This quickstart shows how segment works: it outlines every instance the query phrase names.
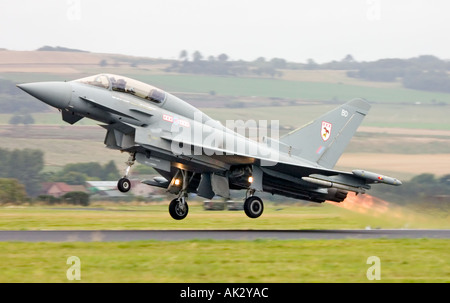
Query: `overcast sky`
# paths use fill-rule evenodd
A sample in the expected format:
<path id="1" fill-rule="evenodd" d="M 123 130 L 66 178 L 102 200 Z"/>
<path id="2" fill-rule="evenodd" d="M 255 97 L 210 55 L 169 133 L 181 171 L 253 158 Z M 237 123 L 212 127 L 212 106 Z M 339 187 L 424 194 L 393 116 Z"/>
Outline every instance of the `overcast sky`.
<path id="1" fill-rule="evenodd" d="M 426 54 L 434 55 L 444 59 L 450 59 L 450 0 L 318 0 L 314 1 L 286 0 L 146 0 L 0 0 L 0 48 L 15 50 L 33 50 L 45 45 L 70 47 L 95 52 L 113 53 L 162 58 L 177 58 L 182 49 L 191 53 L 198 49 L 205 57 L 225 53 L 232 59 L 254 60 L 259 57 L 270 59 L 276 57 L 296 62 L 306 62 L 310 57 L 319 63 L 340 60 L 350 53 L 358 61 L 376 60 L 382 58 L 408 58 Z"/>

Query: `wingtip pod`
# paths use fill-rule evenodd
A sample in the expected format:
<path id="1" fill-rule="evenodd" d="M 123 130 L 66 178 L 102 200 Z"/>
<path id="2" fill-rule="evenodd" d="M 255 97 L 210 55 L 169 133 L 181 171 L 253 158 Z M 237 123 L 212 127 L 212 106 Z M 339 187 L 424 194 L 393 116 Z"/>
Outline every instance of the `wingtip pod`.
<path id="1" fill-rule="evenodd" d="M 403 184 L 402 183 L 401 181 L 395 178 L 368 171 L 362 170 L 353 170 L 352 172 L 355 176 L 360 177 L 373 182 L 376 183 L 381 183 L 398 186 Z"/>

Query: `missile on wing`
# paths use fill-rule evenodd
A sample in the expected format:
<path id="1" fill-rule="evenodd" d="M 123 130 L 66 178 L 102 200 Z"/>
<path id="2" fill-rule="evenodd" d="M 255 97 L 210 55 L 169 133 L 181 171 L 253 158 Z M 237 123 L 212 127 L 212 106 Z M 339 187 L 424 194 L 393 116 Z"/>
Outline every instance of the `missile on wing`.
<path id="1" fill-rule="evenodd" d="M 373 181 L 377 183 L 383 183 L 397 186 L 402 184 L 402 182 L 398 179 L 382 175 L 372 172 L 361 170 L 353 170 L 352 173 L 356 176 L 367 179 L 368 180 Z"/>
<path id="2" fill-rule="evenodd" d="M 302 177 L 302 180 L 311 183 L 324 187 L 329 188 L 333 188 L 360 193 L 365 193 L 364 189 L 351 186 L 338 183 L 320 179 L 308 177 Z"/>

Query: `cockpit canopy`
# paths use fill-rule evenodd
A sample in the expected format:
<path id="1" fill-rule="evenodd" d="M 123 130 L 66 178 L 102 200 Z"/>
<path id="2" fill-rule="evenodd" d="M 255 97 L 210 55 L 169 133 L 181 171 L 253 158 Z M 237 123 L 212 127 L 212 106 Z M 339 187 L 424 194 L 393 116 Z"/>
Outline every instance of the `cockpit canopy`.
<path id="1" fill-rule="evenodd" d="M 166 99 L 167 94 L 163 91 L 157 88 L 150 85 L 127 77 L 111 74 L 97 74 L 97 75 L 86 77 L 74 81 L 111 90 L 130 94 L 144 99 L 149 100 L 155 103 L 162 104 Z"/>

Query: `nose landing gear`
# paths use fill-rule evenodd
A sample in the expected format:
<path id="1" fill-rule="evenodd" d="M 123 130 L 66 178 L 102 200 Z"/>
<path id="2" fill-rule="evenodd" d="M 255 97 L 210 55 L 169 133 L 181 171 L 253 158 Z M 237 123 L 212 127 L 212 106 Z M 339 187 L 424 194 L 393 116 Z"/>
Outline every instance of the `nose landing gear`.
<path id="1" fill-rule="evenodd" d="M 124 192 L 124 193 L 129 191 L 131 188 L 131 183 L 129 179 L 125 177 L 119 179 L 117 186 L 119 190 L 119 191 Z"/>
<path id="2" fill-rule="evenodd" d="M 117 186 L 119 190 L 119 191 L 124 192 L 124 193 L 129 191 L 131 188 L 131 183 L 129 179 L 128 180 L 128 176 L 130 172 L 131 166 L 134 165 L 135 161 L 135 153 L 130 153 L 130 154 L 129 158 L 127 162 L 124 162 L 127 164 L 127 168 L 126 168 L 124 177 L 121 178 L 118 182 Z"/>

